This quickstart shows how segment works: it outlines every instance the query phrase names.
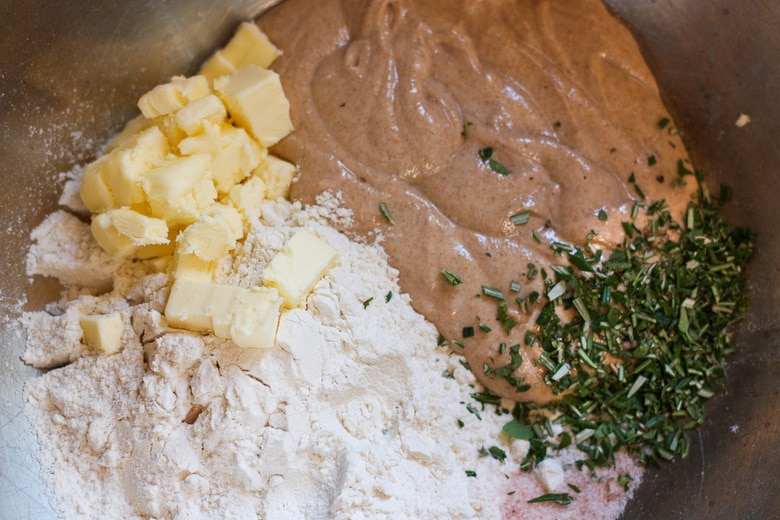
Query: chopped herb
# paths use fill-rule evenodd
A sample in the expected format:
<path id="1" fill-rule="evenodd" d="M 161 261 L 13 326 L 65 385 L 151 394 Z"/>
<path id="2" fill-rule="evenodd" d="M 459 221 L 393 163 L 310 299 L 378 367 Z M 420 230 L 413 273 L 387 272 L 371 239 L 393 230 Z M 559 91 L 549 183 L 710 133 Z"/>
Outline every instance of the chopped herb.
<path id="1" fill-rule="evenodd" d="M 385 202 L 380 202 L 380 212 L 391 225 L 395 225 L 395 222 Z"/>
<path id="2" fill-rule="evenodd" d="M 606 221 L 608 220 L 608 216 L 606 212 L 602 209 L 598 212 L 597 216 L 600 221 Z"/>
<path id="3" fill-rule="evenodd" d="M 529 440 L 535 436 L 534 431 L 532 427 L 517 420 L 517 419 L 513 419 L 503 426 L 503 431 L 513 438 L 524 440 Z"/>
<path id="4" fill-rule="evenodd" d="M 614 452 L 623 447 L 649 465 L 687 455 L 690 445 L 685 432 L 702 424 L 706 416 L 703 404 L 721 387 L 724 359 L 735 350 L 728 328 L 740 320 L 739 313 L 748 307 L 742 273 L 753 249 L 753 235 L 747 229 L 730 227 L 718 216 L 722 201 L 710 194 L 702 183 L 681 219 L 676 220 L 663 202 L 642 207 L 649 219 L 641 230 L 633 221 L 622 223 L 626 236 L 607 259 L 602 259 L 598 250 L 569 246 L 570 270 L 551 267 L 556 281 L 546 289 L 547 302 L 536 319 L 535 328 L 527 331 L 524 343 L 542 348 L 538 366 L 547 370 L 545 381 L 563 399 L 544 408 L 557 414 L 556 422 L 572 433 L 570 438 L 560 437 L 560 445 L 573 442 L 587 455 L 582 467 L 612 466 Z M 545 425 L 550 422 L 536 405 L 518 403 L 512 413 L 517 422 L 534 430 L 531 449 L 523 467 L 527 469 L 547 445 L 557 447 Z M 574 308 L 578 312 L 563 320 L 557 311 Z M 491 372 L 504 374 L 512 368 L 512 363 Z M 567 251 L 565 247 L 552 245 L 555 252 Z M 625 476 L 620 485 L 628 485 Z"/>
<path id="5" fill-rule="evenodd" d="M 559 128 L 561 126 L 561 122 L 559 121 L 555 121 L 553 124 L 553 125 L 555 128 Z"/>
<path id="6" fill-rule="evenodd" d="M 490 158 L 492 157 L 493 152 L 493 148 L 491 147 L 487 147 L 479 150 L 479 156 L 481 160 L 486 161 Z"/>
<path id="7" fill-rule="evenodd" d="M 468 139 L 469 135 L 469 129 L 473 124 L 471 121 L 465 120 L 464 121 L 461 134 L 464 139 Z"/>
<path id="8" fill-rule="evenodd" d="M 499 289 L 493 287 L 482 285 L 482 293 L 487 296 L 501 300 L 505 299 L 502 293 Z"/>
<path id="9" fill-rule="evenodd" d="M 569 483 L 567 483 L 567 486 L 575 492 L 577 493 L 581 493 L 581 489 L 577 486 L 573 484 Z M 620 482 L 620 476 L 618 479 L 618 482 Z M 628 491 L 627 488 L 626 491 Z"/>
<path id="10" fill-rule="evenodd" d="M 530 211 L 524 211 L 517 213 L 510 216 L 510 221 L 516 226 L 527 224 L 529 222 L 531 213 Z"/>
<path id="11" fill-rule="evenodd" d="M 481 323 L 478 325 L 481 330 L 487 333 L 488 331 L 489 333 L 492 329 L 487 325 L 483 323 Z"/>
<path id="12" fill-rule="evenodd" d="M 385 296 L 385 302 L 388 303 L 392 299 L 393 295 L 392 291 L 389 291 Z"/>
<path id="13" fill-rule="evenodd" d="M 457 419 L 457 421 L 456 422 L 459 428 L 463 428 L 465 424 L 464 423 L 461 419 Z"/>
<path id="14" fill-rule="evenodd" d="M 496 446 L 491 446 L 488 450 L 489 455 L 503 464 L 507 456 L 506 452 L 500 448 Z"/>
<path id="15" fill-rule="evenodd" d="M 454 377 L 453 373 L 449 370 L 444 370 L 442 373 L 442 377 L 450 379 L 454 379 Z"/>
<path id="16" fill-rule="evenodd" d="M 658 127 L 663 130 L 671 121 L 668 117 L 663 117 L 658 123 Z"/>
<path id="17" fill-rule="evenodd" d="M 628 492 L 629 490 L 629 485 L 630 483 L 633 479 L 630 474 L 626 473 L 627 474 L 622 474 L 618 476 L 617 480 L 618 484 L 622 486 L 624 490 L 624 491 Z"/>
<path id="18" fill-rule="evenodd" d="M 573 499 L 568 493 L 549 493 L 535 498 L 528 501 L 528 503 L 554 502 L 560 505 L 570 505 Z"/>
<path id="19" fill-rule="evenodd" d="M 504 175 L 508 175 L 512 172 L 508 168 L 491 157 L 487 162 L 490 169 L 499 174 Z"/>
<path id="20" fill-rule="evenodd" d="M 512 280 L 510 283 L 510 291 L 517 293 L 521 290 L 521 285 L 519 281 L 517 280 Z"/>
<path id="21" fill-rule="evenodd" d="M 647 161 L 649 166 L 652 166 L 656 164 L 657 162 L 655 155 L 651 155 L 649 156 Z"/>
<path id="22" fill-rule="evenodd" d="M 631 172 L 631 173 L 628 180 L 629 183 L 635 183 L 636 181 L 634 172 Z"/>
<path id="23" fill-rule="evenodd" d="M 373 300 L 375 298 L 371 297 L 362 302 L 364 309 L 366 309 Z"/>
<path id="24" fill-rule="evenodd" d="M 457 275 L 446 269 L 441 269 L 441 273 L 449 283 L 453 286 L 458 285 L 462 283 L 462 279 Z"/>
<path id="25" fill-rule="evenodd" d="M 476 477 L 477 475 L 475 471 L 471 470 L 466 470 L 465 473 L 467 477 Z"/>
<path id="26" fill-rule="evenodd" d="M 462 328 L 462 337 L 465 338 L 473 337 L 475 334 L 475 330 L 473 326 L 467 326 Z"/>

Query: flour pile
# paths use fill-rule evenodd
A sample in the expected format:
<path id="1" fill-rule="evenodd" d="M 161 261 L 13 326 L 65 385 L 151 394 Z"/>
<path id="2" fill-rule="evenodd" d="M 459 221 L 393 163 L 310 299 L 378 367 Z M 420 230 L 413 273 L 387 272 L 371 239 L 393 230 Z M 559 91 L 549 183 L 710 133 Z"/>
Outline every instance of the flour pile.
<path id="1" fill-rule="evenodd" d="M 26 384 L 27 410 L 42 446 L 40 457 L 54 506 L 65 518 L 286 519 L 350 518 L 492 519 L 517 515 L 538 518 L 593 517 L 617 518 L 629 496 L 617 483 L 617 474 L 631 473 L 635 488 L 642 472 L 628 457 L 618 457 L 618 467 L 597 481 L 562 458 L 566 470 L 556 492 L 575 494 L 571 506 L 526 503 L 546 491 L 536 474 L 519 472 L 518 466 L 528 450 L 527 441 L 513 440 L 500 430 L 511 417 L 477 403 L 471 395 L 481 390 L 460 357 L 437 345 L 437 330 L 413 310 L 381 248 L 352 241 L 332 228 L 333 219 L 350 219 L 332 194 L 311 207 L 285 201 L 265 203 L 253 218 L 248 238 L 219 269 L 216 281 L 246 287 L 257 285 L 262 268 L 298 228 L 307 228 L 339 250 L 339 263 L 316 285 L 305 306 L 282 314 L 275 348 L 267 351 L 240 349 L 227 340 L 167 327 L 163 313 L 170 278 L 160 261 L 117 263 L 105 255 L 89 235 L 89 226 L 65 209 L 54 213 L 36 230 L 28 264 L 29 273 L 57 276 L 66 288 L 60 301 L 39 312 L 25 314 L 29 345 L 24 360 L 50 371 Z M 99 355 L 84 344 L 79 320 L 87 314 L 119 312 L 124 321 L 123 351 L 111 356 Z M 576 494 L 565 484 L 576 482 L 582 493 Z M 490 447 L 507 458 L 488 455 Z"/>

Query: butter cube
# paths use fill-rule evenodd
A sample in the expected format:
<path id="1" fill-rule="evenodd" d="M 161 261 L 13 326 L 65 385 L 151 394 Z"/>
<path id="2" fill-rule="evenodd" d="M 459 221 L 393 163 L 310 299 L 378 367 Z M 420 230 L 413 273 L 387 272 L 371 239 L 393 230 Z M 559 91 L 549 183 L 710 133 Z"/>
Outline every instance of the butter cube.
<path id="1" fill-rule="evenodd" d="M 182 277 L 175 280 L 170 292 L 164 313 L 169 324 L 174 327 L 198 331 L 212 331 L 212 318 L 209 305 L 211 294 L 211 288 L 214 284 L 204 281 L 194 280 L 186 277 Z"/>
<path id="2" fill-rule="evenodd" d="M 230 331 L 233 320 L 234 314 L 239 305 L 240 296 L 249 290 L 235 286 L 213 284 L 210 297 L 210 307 L 208 310 L 212 317 L 212 326 L 214 334 L 218 337 L 226 339 L 231 339 Z"/>
<path id="3" fill-rule="evenodd" d="M 289 197 L 290 187 L 297 173 L 297 167 L 293 164 L 269 154 L 263 162 L 253 171 L 253 175 L 257 176 L 263 180 L 267 187 L 266 197 L 271 200 L 277 200 Z"/>
<path id="4" fill-rule="evenodd" d="M 197 75 L 187 78 L 180 76 L 176 76 L 168 83 L 156 87 L 139 98 L 138 107 L 146 118 L 151 119 L 176 112 L 186 105 L 211 93 L 208 81 L 204 76 Z"/>
<path id="5" fill-rule="evenodd" d="M 221 50 L 215 52 L 203 65 L 198 73 L 212 81 L 217 78 L 226 75 L 232 74 L 236 70 L 236 66 L 228 60 L 228 59 Z"/>
<path id="6" fill-rule="evenodd" d="M 327 270 L 334 266 L 337 260 L 337 251 L 329 244 L 309 231 L 301 228 L 292 237 L 279 253 L 278 252 L 261 274 L 265 285 L 277 288 L 284 300 L 285 307 L 294 308 L 299 306 L 314 286 L 324 275 Z"/>
<path id="7" fill-rule="evenodd" d="M 272 43 L 264 32 L 253 22 L 243 22 L 238 28 L 235 34 L 222 51 L 225 58 L 237 69 L 249 64 L 256 65 L 263 68 L 268 68 L 275 59 L 281 55 L 281 51 Z"/>
<path id="8" fill-rule="evenodd" d="M 276 289 L 267 287 L 256 287 L 249 290 L 244 290 L 239 296 L 234 306 L 232 318 L 229 331 L 231 339 L 239 346 L 245 348 L 259 348 L 268 349 L 274 346 L 282 302 L 283 301 Z"/>
<path id="9" fill-rule="evenodd" d="M 82 200 L 87 208 L 94 212 L 142 203 L 146 200 L 141 184 L 141 178 L 156 162 L 164 157 L 169 151 L 167 140 L 160 130 L 153 126 L 127 139 L 112 152 L 89 164 L 83 174 L 80 192 Z"/>
<path id="10" fill-rule="evenodd" d="M 181 252 L 177 250 L 174 254 L 174 260 L 172 274 L 173 278 L 176 279 L 185 277 L 196 281 L 207 282 L 211 282 L 213 278 L 213 272 L 215 267 L 215 263 L 210 261 L 204 260 L 191 253 L 187 254 Z"/>
<path id="11" fill-rule="evenodd" d="M 146 216 L 127 208 L 120 208 L 95 215 L 92 220 L 91 227 L 92 232 L 99 245 L 110 255 L 116 257 L 130 256 L 140 246 L 156 244 L 165 244 L 169 242 L 167 224 L 162 220 Z"/>
<path id="12" fill-rule="evenodd" d="M 193 255 L 199 259 L 208 262 L 214 262 L 223 257 L 236 246 L 236 242 L 243 237 L 243 229 L 240 215 L 235 208 L 220 204 L 213 204 L 200 215 L 199 219 L 184 230 L 177 239 L 177 251 L 184 255 Z"/>
<path id="13" fill-rule="evenodd" d="M 106 148 L 106 153 L 109 153 L 118 148 L 127 148 L 126 143 L 131 140 L 134 136 L 142 131 L 147 129 L 154 125 L 153 120 L 147 118 L 142 115 L 139 115 L 126 123 L 121 132 L 113 138 Z"/>
<path id="14" fill-rule="evenodd" d="M 259 210 L 260 205 L 266 197 L 267 191 L 266 184 L 258 176 L 251 176 L 242 183 L 234 186 L 230 189 L 227 199 L 231 205 L 237 209 L 244 217 L 248 214 Z"/>
<path id="15" fill-rule="evenodd" d="M 219 127 L 226 121 L 227 116 L 227 112 L 221 100 L 213 94 L 209 94 L 185 106 L 175 113 L 174 119 L 177 126 L 185 133 L 189 136 L 197 135 L 204 131 L 204 123 L 209 122 L 211 125 Z"/>
<path id="16" fill-rule="evenodd" d="M 179 150 L 184 155 L 190 155 L 198 153 L 207 153 L 212 156 L 211 173 L 217 192 L 224 195 L 235 185 L 251 174 L 254 169 L 259 165 L 267 154 L 248 134 L 245 130 L 228 125 L 216 126 L 207 123 L 204 132 L 200 135 L 183 139 L 179 144 Z"/>
<path id="17" fill-rule="evenodd" d="M 96 349 L 103 354 L 110 355 L 120 351 L 122 346 L 123 321 L 119 312 L 105 315 L 92 315 L 84 317 L 80 321 L 80 325 L 83 331 L 85 341 L 92 347 Z"/>
<path id="18" fill-rule="evenodd" d="M 210 175 L 211 156 L 207 154 L 196 154 L 185 157 L 170 157 L 164 161 L 157 167 L 147 172 L 143 179 L 142 185 L 151 209 L 152 215 L 165 220 L 169 225 L 188 224 L 196 221 L 201 211 L 216 200 L 217 193 Z"/>
<path id="19" fill-rule="evenodd" d="M 236 344 L 244 348 L 268 348 L 273 347 L 282 301 L 276 289 L 262 287 L 250 289 L 211 283 L 183 277 L 174 282 L 165 310 L 165 316 L 171 326 L 199 331 L 210 331 L 219 337 L 232 339 Z"/>
<path id="20" fill-rule="evenodd" d="M 290 105 L 284 94 L 279 76 L 275 72 L 250 64 L 241 68 L 231 75 L 218 78 L 213 81 L 215 89 L 227 108 L 230 115 L 237 124 L 247 130 L 262 146 L 267 148 L 275 144 L 294 129 L 289 115 Z"/>

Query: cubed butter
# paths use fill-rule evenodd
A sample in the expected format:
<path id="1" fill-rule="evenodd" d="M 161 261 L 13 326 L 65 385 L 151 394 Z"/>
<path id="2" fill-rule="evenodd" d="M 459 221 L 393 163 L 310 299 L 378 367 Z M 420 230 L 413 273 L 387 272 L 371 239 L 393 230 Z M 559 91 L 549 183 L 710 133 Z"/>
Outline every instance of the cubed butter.
<path id="1" fill-rule="evenodd" d="M 239 26 L 235 34 L 221 52 L 228 61 L 237 69 L 250 64 L 264 68 L 268 68 L 275 59 L 281 55 L 281 51 L 272 43 L 264 32 L 253 22 L 243 22 Z"/>
<path id="2" fill-rule="evenodd" d="M 215 263 L 210 261 L 204 260 L 193 254 L 186 254 L 177 250 L 174 254 L 172 275 L 174 279 L 186 277 L 197 281 L 212 282 Z"/>
<path id="3" fill-rule="evenodd" d="M 245 217 L 250 213 L 258 211 L 261 203 L 266 198 L 267 188 L 263 180 L 256 176 L 251 176 L 240 184 L 233 186 L 230 190 L 227 198 L 230 204 L 234 207 Z"/>
<path id="4" fill-rule="evenodd" d="M 219 127 L 226 121 L 227 116 L 227 112 L 221 100 L 216 95 L 210 94 L 188 104 L 175 113 L 174 119 L 178 127 L 189 136 L 193 136 L 202 133 L 205 129 L 204 122 Z"/>
<path id="5" fill-rule="evenodd" d="M 224 102 L 229 114 L 238 125 L 246 129 L 262 146 L 267 148 L 275 144 L 294 129 L 289 114 L 290 105 L 284 94 L 278 73 L 250 64 L 241 68 L 229 76 L 224 76 L 214 80 L 214 87 L 218 95 Z"/>
<path id="6" fill-rule="evenodd" d="M 212 125 L 207 123 L 204 132 L 199 135 L 183 139 L 179 144 L 179 150 L 184 155 L 207 153 L 212 156 L 211 173 L 217 192 L 224 195 L 236 184 L 240 182 L 251 174 L 268 154 L 245 130 L 228 125 Z"/>
<path id="7" fill-rule="evenodd" d="M 153 120 L 147 118 L 142 115 L 138 115 L 127 123 L 125 125 L 120 133 L 113 138 L 106 148 L 106 153 L 109 153 L 119 148 L 127 147 L 126 144 L 138 133 L 149 128 L 154 125 Z"/>
<path id="8" fill-rule="evenodd" d="M 199 72 L 199 74 L 204 76 L 212 81 L 217 78 L 226 75 L 232 74 L 237 68 L 224 54 L 221 50 L 218 50 L 204 63 Z"/>
<path id="9" fill-rule="evenodd" d="M 85 206 L 93 212 L 105 211 L 109 209 L 143 203 L 146 199 L 141 184 L 142 176 L 169 152 L 168 143 L 164 135 L 158 128 L 153 126 L 142 131 L 127 139 L 113 151 L 88 165 L 83 174 L 80 193 Z"/>
<path id="10" fill-rule="evenodd" d="M 211 93 L 207 78 L 200 75 L 190 77 L 176 76 L 168 83 L 159 85 L 139 98 L 138 106 L 144 116 L 150 119 L 174 113 L 186 105 Z"/>
<path id="11" fill-rule="evenodd" d="M 123 320 L 119 313 L 113 313 L 104 315 L 92 315 L 84 317 L 80 321 L 86 343 L 100 352 L 107 355 L 113 354 L 120 351 L 122 347 Z"/>
<path id="12" fill-rule="evenodd" d="M 212 282 L 195 280 L 187 277 L 181 277 L 175 280 L 170 292 L 164 313 L 169 324 L 174 327 L 198 331 L 212 331 L 213 327 L 209 304 L 211 296 Z"/>
<path id="13" fill-rule="evenodd" d="M 185 157 L 170 157 L 164 161 L 157 167 L 147 172 L 143 179 L 142 185 L 151 208 L 152 215 L 164 220 L 170 225 L 189 224 L 196 221 L 201 211 L 216 200 L 217 193 L 211 178 L 211 156 L 207 154 L 196 154 Z"/>
<path id="14" fill-rule="evenodd" d="M 165 315 L 170 325 L 191 330 L 212 332 L 219 337 L 232 339 L 238 346 L 245 348 L 269 348 L 274 345 L 282 301 L 276 289 L 263 287 L 249 289 L 205 282 L 183 277 L 174 282 L 165 310 Z"/>
<path id="15" fill-rule="evenodd" d="M 253 172 L 254 175 L 262 179 L 267 187 L 266 197 L 271 200 L 277 200 L 289 197 L 290 187 L 297 173 L 297 167 L 293 164 L 269 154 L 265 159 Z"/>
<path id="16" fill-rule="evenodd" d="M 294 308 L 300 305 L 313 287 L 336 262 L 338 257 L 336 249 L 325 241 L 306 229 L 301 229 L 296 232 L 279 253 L 277 253 L 262 273 L 262 278 L 265 285 L 277 288 L 284 301 L 285 307 Z"/>
<path id="17" fill-rule="evenodd" d="M 126 208 L 120 208 L 95 215 L 92 220 L 91 227 L 92 232 L 99 245 L 110 255 L 116 257 L 130 256 L 139 246 L 169 243 L 167 225 L 163 220 L 147 216 Z"/>
<path id="18" fill-rule="evenodd" d="M 245 348 L 260 348 L 266 349 L 274 347 L 280 312 L 283 301 L 276 289 L 268 287 L 255 287 L 240 294 L 234 306 L 230 329 L 230 338 L 239 346 Z"/>
<path id="19" fill-rule="evenodd" d="M 214 204 L 201 213 L 198 220 L 186 228 L 177 239 L 177 251 L 184 255 L 193 255 L 206 262 L 213 262 L 218 260 L 235 248 L 237 240 L 243 238 L 243 228 L 240 215 L 235 208 L 221 204 Z"/>

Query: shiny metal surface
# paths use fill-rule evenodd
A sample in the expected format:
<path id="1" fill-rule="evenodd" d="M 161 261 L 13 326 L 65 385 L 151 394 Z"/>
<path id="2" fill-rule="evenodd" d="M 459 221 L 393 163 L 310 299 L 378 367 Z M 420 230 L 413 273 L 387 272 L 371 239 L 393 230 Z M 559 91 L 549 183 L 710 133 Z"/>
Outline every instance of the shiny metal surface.
<path id="1" fill-rule="evenodd" d="M 752 310 L 738 332 L 739 353 L 728 367 L 728 394 L 714 399 L 709 405 L 711 420 L 694 440 L 690 457 L 653 471 L 624 515 L 624 519 L 749 519 L 780 518 L 780 451 L 776 450 L 780 436 L 780 265 L 780 219 L 775 205 L 780 177 L 780 59 L 780 2 L 719 0 L 605 0 L 615 12 L 634 31 L 697 165 L 712 179 L 722 179 L 734 188 L 735 199 L 729 210 L 731 219 L 758 231 L 757 251 L 749 272 Z M 97 148 L 131 116 L 137 96 L 174 73 L 191 73 L 203 57 L 227 38 L 238 21 L 260 14 L 269 0 L 161 2 L 151 0 L 80 2 L 0 2 L 0 232 L 0 519 L 53 519 L 32 454 L 36 443 L 22 412 L 22 382 L 36 372 L 19 361 L 24 342 L 16 321 L 23 307 L 36 308 L 57 296 L 54 284 L 28 280 L 23 269 L 29 233 L 55 206 L 63 182 L 58 174 L 93 156 Z M 751 116 L 751 123 L 740 129 L 734 124 L 741 112 Z"/>

